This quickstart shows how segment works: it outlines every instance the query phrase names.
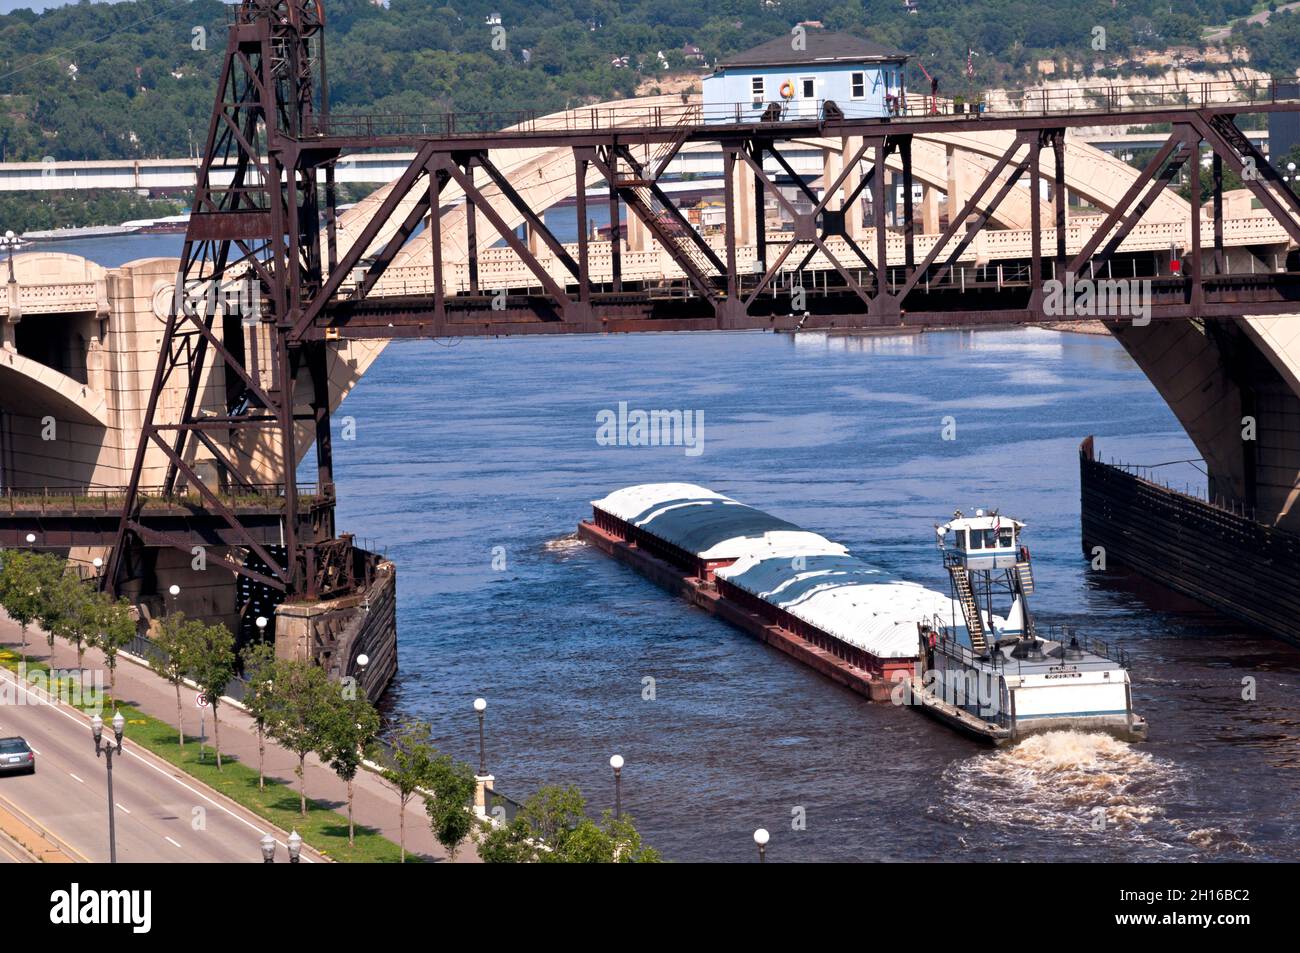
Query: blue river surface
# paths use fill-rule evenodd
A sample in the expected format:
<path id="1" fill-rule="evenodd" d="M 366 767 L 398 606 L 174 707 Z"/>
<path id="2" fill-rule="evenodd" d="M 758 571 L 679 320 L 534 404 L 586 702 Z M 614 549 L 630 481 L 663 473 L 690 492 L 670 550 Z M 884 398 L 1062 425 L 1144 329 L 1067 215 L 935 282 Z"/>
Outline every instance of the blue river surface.
<path id="1" fill-rule="evenodd" d="M 595 814 L 613 805 L 611 753 L 625 756 L 623 803 L 649 841 L 672 861 L 753 860 L 753 829 L 770 829 L 769 857 L 782 861 L 917 860 L 1300 860 L 1300 650 L 1268 639 L 1121 570 L 1093 571 L 1080 550 L 1077 448 L 1082 437 L 1095 433 L 1101 457 L 1152 466 L 1196 457 L 1191 441 L 1143 374 L 1111 337 L 1024 329 L 869 338 L 732 334 L 397 342 L 389 346 L 334 416 L 340 529 L 376 543 L 398 564 L 400 674 L 383 703 L 389 716 L 427 720 L 441 749 L 477 763 L 476 695 L 488 698 L 488 764 L 500 790 L 520 800 L 544 784 L 578 784 Z M 857 554 L 901 576 L 947 590 L 932 528 L 958 508 L 990 507 L 1024 520 L 1035 561 L 1037 617 L 1119 644 L 1133 655 L 1134 702 L 1151 723 L 1150 741 L 1131 746 L 1094 734 L 1052 733 L 999 752 L 983 748 L 912 711 L 868 702 L 669 594 L 573 538 L 592 501 L 631 482 L 697 481 L 846 544 Z M 607 447 L 596 444 L 597 414 L 622 402 L 634 409 L 681 409 L 704 414 L 703 453 L 689 456 L 682 447 Z M 47 244 L 113 266 L 138 257 L 179 254 L 180 235 Z M 1172 484 L 1204 491 L 1202 473 L 1185 463 L 1154 471 Z M 493 570 L 494 547 L 504 547 L 506 569 Z M 943 440 L 944 418 L 953 418 L 956 440 Z M 646 678 L 654 679 L 654 700 L 642 700 Z M 1256 700 L 1242 700 L 1248 678 Z"/>
<path id="2" fill-rule="evenodd" d="M 1176 419 L 1119 345 L 1108 337 L 1026 329 L 878 337 L 715 334 L 408 342 L 391 344 L 334 417 L 340 528 L 376 542 L 398 566 L 400 674 L 384 703 L 389 714 L 428 720 L 440 748 L 476 763 L 475 696 L 488 699 L 487 762 L 501 790 L 520 800 L 542 784 L 578 784 L 595 813 L 613 804 L 611 753 L 624 755 L 623 804 L 650 842 L 672 861 L 749 860 L 755 827 L 771 830 L 770 858 L 784 860 L 1130 860 L 1299 859 L 1300 653 L 1117 570 L 1094 572 L 1080 551 L 1077 447 L 1091 432 L 1103 457 L 1144 464 L 1172 463 L 1197 456 Z M 593 499 L 631 482 L 698 482 L 833 538 L 888 571 L 947 590 L 932 528 L 958 508 L 993 507 L 1025 521 L 1036 567 L 1038 616 L 1123 645 L 1134 657 L 1135 703 L 1152 724 L 1150 742 L 1130 746 L 1099 735 L 1052 733 L 1000 752 L 983 748 L 912 711 L 868 702 L 671 595 L 573 538 Z M 596 414 L 622 401 L 634 408 L 703 412 L 703 448 L 600 446 Z M 1180 463 L 1157 470 L 1172 483 L 1204 487 L 1195 467 Z M 1254 680 L 1256 701 L 1242 700 L 1246 678 Z"/>

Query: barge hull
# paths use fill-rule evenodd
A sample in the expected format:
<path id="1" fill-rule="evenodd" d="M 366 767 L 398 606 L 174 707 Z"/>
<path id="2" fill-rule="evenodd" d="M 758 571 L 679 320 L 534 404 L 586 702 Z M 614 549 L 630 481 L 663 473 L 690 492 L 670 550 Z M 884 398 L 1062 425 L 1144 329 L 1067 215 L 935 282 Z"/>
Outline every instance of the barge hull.
<path id="1" fill-rule="evenodd" d="M 873 701 L 888 702 L 891 696 L 891 683 L 884 678 L 850 663 L 782 627 L 768 621 L 719 594 L 716 585 L 692 575 L 592 522 L 584 521 L 578 525 L 579 538 L 619 561 L 633 568 L 661 587 L 688 600 L 691 604 L 735 626 L 763 643 L 773 647 L 808 666 L 828 678 Z"/>

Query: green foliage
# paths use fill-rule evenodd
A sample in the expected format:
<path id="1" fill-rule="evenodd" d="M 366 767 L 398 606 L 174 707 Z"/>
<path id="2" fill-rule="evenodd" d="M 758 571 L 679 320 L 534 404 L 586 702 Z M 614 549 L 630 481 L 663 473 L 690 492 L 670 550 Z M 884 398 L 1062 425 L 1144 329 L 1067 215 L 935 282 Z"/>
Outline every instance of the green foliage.
<path id="1" fill-rule="evenodd" d="M 258 738 L 258 777 L 259 789 L 265 785 L 264 766 L 265 742 L 267 724 L 273 712 L 275 661 L 274 645 L 270 642 L 251 642 L 240 652 L 245 684 L 243 703 L 255 722 Z"/>
<path id="2" fill-rule="evenodd" d="M 405 861 L 404 835 L 405 819 L 405 807 L 417 790 L 430 784 L 433 776 L 434 764 L 438 756 L 436 749 L 428 742 L 431 732 L 430 726 L 426 723 L 414 720 L 406 720 L 400 724 L 390 741 L 384 760 L 382 775 L 397 790 L 400 808 L 399 819 L 399 845 L 402 861 Z"/>
<path id="3" fill-rule="evenodd" d="M 387 9 L 365 0 L 327 0 L 327 48 L 334 114 L 378 113 L 426 116 L 446 112 L 550 111 L 633 95 L 639 83 L 654 84 L 661 50 L 675 69 L 683 65 L 680 49 L 687 41 L 700 47 L 709 63 L 782 35 L 800 20 L 821 20 L 829 29 L 854 33 L 910 53 L 941 81 L 942 92 L 970 95 L 990 86 L 1025 84 L 1043 57 L 1091 64 L 1178 45 L 1200 47 L 1204 27 L 1229 23 L 1251 12 L 1252 0 L 1125 0 L 965 0 L 959 3 L 924 3 L 911 15 L 899 0 L 830 1 L 788 0 L 769 8 L 754 0 L 724 0 L 707 4 L 670 0 L 623 0 L 617 4 L 579 0 L 475 0 L 435 10 L 424 0 L 391 0 Z M 37 14 L 22 9 L 0 18 L 0 90 L 8 106 L 0 115 L 0 157 L 6 160 L 91 159 L 190 155 L 202 146 L 224 49 L 226 9 L 219 0 L 138 0 L 124 3 L 67 5 Z M 1300 16 L 1284 11 L 1264 25 L 1236 24 L 1234 40 L 1247 45 L 1254 65 L 1281 75 L 1300 65 Z M 507 48 L 495 51 L 485 15 L 500 12 Z M 907 77 L 913 90 L 929 87 L 915 64 Z M 1106 50 L 1092 50 L 1094 25 L 1106 30 Z M 974 79 L 964 76 L 969 48 L 976 50 Z M 610 62 L 625 55 L 631 66 L 620 70 Z M 205 29 L 204 43 L 195 44 L 194 27 Z"/>
<path id="4" fill-rule="evenodd" d="M 364 696 L 349 696 L 340 692 L 334 696 L 326 714 L 321 747 L 316 752 L 347 785 L 349 834 L 349 843 L 352 839 L 353 819 L 353 782 L 358 771 L 371 750 L 380 731 L 380 719 L 377 710 Z"/>
<path id="5" fill-rule="evenodd" d="M 183 201 L 147 199 L 128 191 L 95 190 L 59 192 L 13 192 L 0 195 L 0 223 L 20 234 L 34 230 L 122 223 L 133 219 L 156 218 L 179 214 L 187 204 Z"/>
<path id="6" fill-rule="evenodd" d="M 151 661 L 152 668 L 174 685 L 179 686 L 186 676 L 189 657 L 205 626 L 201 621 L 187 618 L 183 612 L 176 611 L 167 614 L 160 620 L 152 636 L 155 657 Z"/>
<path id="7" fill-rule="evenodd" d="M 645 845 L 630 818 L 615 819 L 606 810 L 599 824 L 588 817 L 584 798 L 576 787 L 543 787 L 527 801 L 519 814 L 511 824 L 488 831 L 480 840 L 479 855 L 486 863 L 514 863 L 533 862 L 556 863 L 636 863 L 661 861 L 658 852 Z"/>
<path id="8" fill-rule="evenodd" d="M 477 783 L 469 764 L 454 761 L 449 755 L 442 755 L 433 760 L 429 785 L 434 797 L 425 799 L 426 809 L 435 838 L 448 852 L 450 860 L 454 862 L 457 850 L 474 828 L 475 820 L 472 805 Z"/>
<path id="9" fill-rule="evenodd" d="M 0 571 L 0 602 L 12 619 L 20 625 L 25 643 L 27 629 L 32 623 L 54 615 L 51 596 L 63 574 L 63 563 L 52 555 L 22 550 L 5 551 L 3 567 Z"/>
<path id="10" fill-rule="evenodd" d="M 187 674 L 190 657 L 205 628 L 202 622 L 185 618 L 184 612 L 172 612 L 163 617 L 152 636 L 154 655 L 150 666 L 174 686 L 176 695 L 178 744 L 184 745 L 183 710 L 181 695 L 181 687 Z"/>
<path id="11" fill-rule="evenodd" d="M 130 603 L 124 596 L 114 602 L 106 599 L 101 604 L 101 615 L 98 628 L 92 638 L 92 644 L 103 653 L 110 675 L 110 692 L 115 694 L 115 678 L 118 652 L 132 641 L 137 631 L 137 624 Z"/>
<path id="12" fill-rule="evenodd" d="M 236 663 L 233 635 L 225 624 L 201 625 L 195 628 L 184 658 L 185 673 L 199 688 L 211 706 L 213 714 L 214 743 L 217 771 L 222 770 L 222 756 L 220 747 L 218 706 L 221 698 L 235 673 Z"/>
<path id="13" fill-rule="evenodd" d="M 57 597 L 63 606 L 57 625 L 52 631 L 72 644 L 77 652 L 78 667 L 81 667 L 85 648 L 88 642 L 98 630 L 103 620 L 108 599 L 75 573 L 66 573 L 60 580 L 57 589 Z"/>
<path id="14" fill-rule="evenodd" d="M 266 732 L 282 746 L 295 754 L 297 761 L 295 771 L 300 781 L 300 811 L 305 816 L 307 808 L 305 781 L 305 760 L 307 755 L 322 748 L 332 707 L 338 694 L 338 686 L 330 681 L 324 671 L 313 663 L 294 660 L 276 659 L 271 670 L 273 686 Z"/>
<path id="15" fill-rule="evenodd" d="M 262 785 L 253 771 L 234 758 L 227 758 L 226 770 L 218 773 L 212 760 L 201 761 L 192 744 L 188 749 L 179 747 L 172 726 L 127 704 L 117 706 L 127 722 L 126 737 L 129 743 L 152 751 L 183 772 L 232 799 L 283 830 L 296 829 L 310 846 L 336 861 L 370 863 L 399 861 L 399 847 L 370 828 L 362 827 L 357 830 L 354 844 L 350 844 L 343 833 L 343 816 L 321 802 L 309 802 L 311 810 L 305 820 L 299 813 L 297 796 L 288 785 L 273 779 Z M 0 665 L 15 672 L 20 664 L 18 655 L 0 648 Z M 250 861 L 260 860 L 256 838 L 249 840 Z M 49 676 L 48 666 L 33 662 L 28 664 L 28 671 L 40 671 Z M 284 860 L 282 850 L 277 860 Z"/>

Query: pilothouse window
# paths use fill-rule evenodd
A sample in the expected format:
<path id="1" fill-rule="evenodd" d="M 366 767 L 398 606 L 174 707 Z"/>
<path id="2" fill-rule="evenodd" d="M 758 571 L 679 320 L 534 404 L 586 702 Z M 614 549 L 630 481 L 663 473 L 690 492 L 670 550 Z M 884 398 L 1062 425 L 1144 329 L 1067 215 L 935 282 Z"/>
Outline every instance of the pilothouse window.
<path id="1" fill-rule="evenodd" d="M 983 536 L 980 530 L 970 530 L 970 544 L 969 549 L 983 549 Z"/>
<path id="2" fill-rule="evenodd" d="M 1004 528 L 999 531 L 998 540 L 998 546 L 1001 548 L 1011 548 L 1013 545 L 1013 530 L 1010 528 Z"/>

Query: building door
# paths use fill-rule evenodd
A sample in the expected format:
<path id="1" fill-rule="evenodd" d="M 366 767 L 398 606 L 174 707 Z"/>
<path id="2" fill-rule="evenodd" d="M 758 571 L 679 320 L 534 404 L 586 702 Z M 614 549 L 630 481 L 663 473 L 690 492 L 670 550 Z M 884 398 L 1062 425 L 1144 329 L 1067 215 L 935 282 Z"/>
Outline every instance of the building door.
<path id="1" fill-rule="evenodd" d="M 815 77 L 804 77 L 799 79 L 798 91 L 799 117 L 804 118 L 816 119 L 818 111 L 817 86 Z"/>

